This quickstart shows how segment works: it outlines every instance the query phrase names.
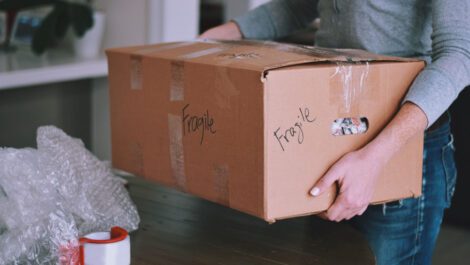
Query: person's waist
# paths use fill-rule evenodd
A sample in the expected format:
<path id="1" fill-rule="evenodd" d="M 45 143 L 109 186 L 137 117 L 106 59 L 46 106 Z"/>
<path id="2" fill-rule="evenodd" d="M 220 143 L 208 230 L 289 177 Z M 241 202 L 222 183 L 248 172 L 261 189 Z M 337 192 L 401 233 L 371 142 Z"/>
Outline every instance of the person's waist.
<path id="1" fill-rule="evenodd" d="M 447 111 L 443 114 L 426 130 L 425 135 L 425 142 L 431 141 L 437 139 L 447 136 L 450 134 L 450 116 L 448 112 Z"/>

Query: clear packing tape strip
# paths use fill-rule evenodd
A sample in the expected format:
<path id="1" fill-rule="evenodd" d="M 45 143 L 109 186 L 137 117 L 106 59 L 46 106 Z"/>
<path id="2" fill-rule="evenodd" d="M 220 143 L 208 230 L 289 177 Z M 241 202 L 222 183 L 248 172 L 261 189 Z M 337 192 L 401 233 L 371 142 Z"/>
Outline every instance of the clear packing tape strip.
<path id="1" fill-rule="evenodd" d="M 334 74 L 330 76 L 330 79 L 339 79 L 340 86 L 336 86 L 342 91 L 335 91 L 332 93 L 339 96 L 341 100 L 333 100 L 338 102 L 342 102 L 342 104 L 339 108 L 338 112 L 341 114 L 347 114 L 351 112 L 354 107 L 357 107 L 357 103 L 364 93 L 366 89 L 366 82 L 369 75 L 370 67 L 370 63 L 367 61 L 363 62 L 335 62 L 336 65 Z M 353 66 L 360 66 L 359 68 Z"/>

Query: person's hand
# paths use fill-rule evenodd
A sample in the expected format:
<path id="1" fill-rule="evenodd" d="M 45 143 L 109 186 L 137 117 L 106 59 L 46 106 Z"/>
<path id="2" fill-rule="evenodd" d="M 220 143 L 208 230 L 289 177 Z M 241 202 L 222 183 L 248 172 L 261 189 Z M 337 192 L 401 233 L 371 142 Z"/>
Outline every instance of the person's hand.
<path id="1" fill-rule="evenodd" d="M 428 121 L 424 112 L 416 105 L 410 102 L 406 102 L 402 106 L 397 114 L 392 120 L 379 134 L 376 138 L 360 150 L 353 152 L 347 154 L 334 164 L 328 171 L 316 184 L 310 192 L 313 197 L 318 196 L 327 190 L 332 185 L 337 182 L 339 186 L 339 193 L 332 206 L 324 213 L 320 217 L 334 221 L 348 220 L 357 215 L 361 215 L 366 209 L 374 193 L 378 176 L 386 164 L 406 143 L 410 139 L 418 133 L 422 133 L 427 126 Z"/>
<path id="2" fill-rule="evenodd" d="M 206 31 L 199 36 L 199 38 L 204 39 L 230 40 L 239 40 L 243 38 L 242 34 L 237 24 L 233 22 L 229 22 L 224 24 L 210 29 Z"/>
<path id="3" fill-rule="evenodd" d="M 366 147 L 361 150 L 349 153 L 344 156 L 332 166 L 324 176 L 319 180 L 311 191 L 312 196 L 319 196 L 337 181 L 339 188 L 338 195 L 333 205 L 324 213 L 320 217 L 333 221 L 339 222 L 345 219 L 348 220 L 357 215 L 362 215 L 368 207 L 374 193 L 377 180 L 379 174 L 385 165 L 385 161 L 370 153 Z"/>

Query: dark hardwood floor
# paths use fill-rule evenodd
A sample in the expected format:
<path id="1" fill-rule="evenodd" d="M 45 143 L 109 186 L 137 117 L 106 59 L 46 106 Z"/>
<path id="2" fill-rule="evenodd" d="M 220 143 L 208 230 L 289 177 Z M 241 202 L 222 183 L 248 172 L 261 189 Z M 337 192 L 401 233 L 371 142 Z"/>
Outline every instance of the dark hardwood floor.
<path id="1" fill-rule="evenodd" d="M 137 178 L 129 178 L 129 190 L 132 198 L 137 205 L 142 220 L 139 230 L 131 234 L 132 265 L 151 265 L 155 264 L 168 265 L 277 265 L 306 265 L 310 264 L 321 265 L 349 265 L 353 264 L 362 265 L 375 264 L 372 253 L 363 237 L 348 225 L 328 222 L 312 217 L 297 218 L 269 224 L 259 219 L 201 199 Z"/>
<path id="2" fill-rule="evenodd" d="M 470 264 L 470 229 L 463 227 L 448 225 L 444 224 L 442 228 L 441 232 L 439 236 L 435 252 L 433 258 L 433 265 L 466 265 Z"/>

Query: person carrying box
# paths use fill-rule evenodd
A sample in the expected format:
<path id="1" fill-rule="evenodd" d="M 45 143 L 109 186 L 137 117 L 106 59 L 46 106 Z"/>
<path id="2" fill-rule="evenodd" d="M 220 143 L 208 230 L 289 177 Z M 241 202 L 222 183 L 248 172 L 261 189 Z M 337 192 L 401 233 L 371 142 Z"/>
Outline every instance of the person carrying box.
<path id="1" fill-rule="evenodd" d="M 318 196 L 334 183 L 338 183 L 340 189 L 338 197 L 328 211 L 322 214 L 324 218 L 334 221 L 348 220 L 366 236 L 376 256 L 379 265 L 403 264 L 430 264 L 445 209 L 449 207 L 455 187 L 456 175 L 453 141 L 450 131 L 450 116 L 446 111 L 462 90 L 470 84 L 470 10 L 470 0 L 354 1 L 328 0 L 273 0 L 227 23 L 204 32 L 200 37 L 210 39 L 257 39 L 268 40 L 281 38 L 308 26 L 315 18 L 320 18 L 320 27 L 315 36 L 315 45 L 330 48 L 355 48 L 386 55 L 421 58 L 429 64 L 416 78 L 397 114 L 375 139 L 359 150 L 346 154 L 330 168 L 311 190 L 312 196 Z M 425 130 L 422 196 L 382 205 L 369 206 L 377 177 L 387 162 L 410 138 Z"/>

